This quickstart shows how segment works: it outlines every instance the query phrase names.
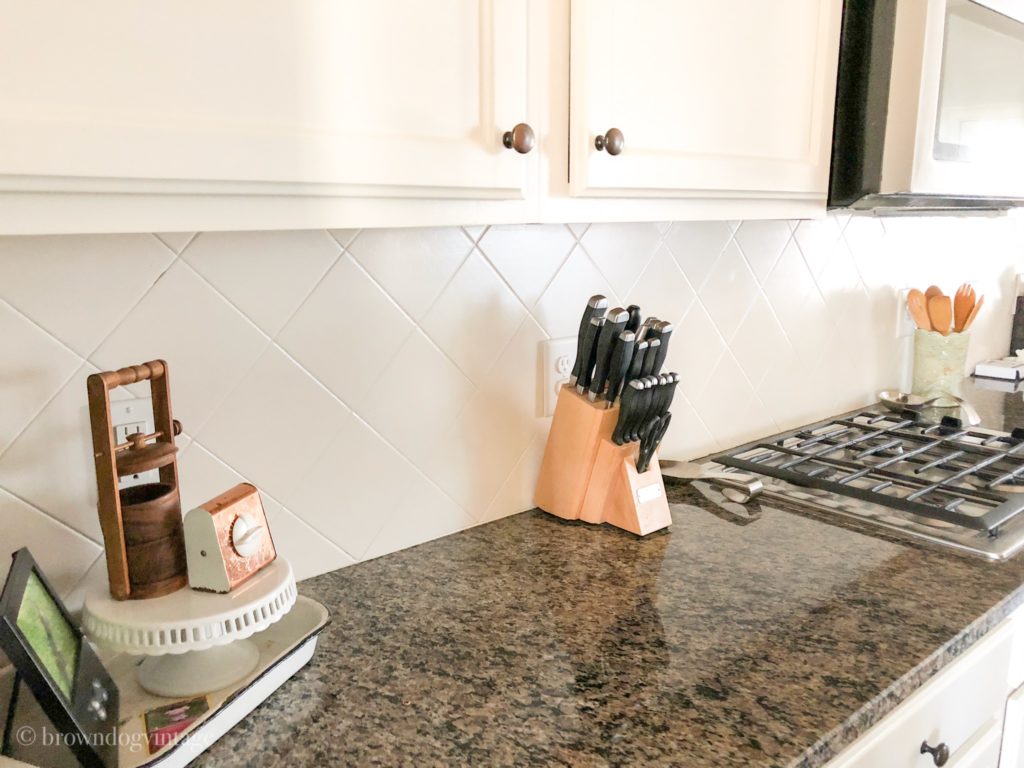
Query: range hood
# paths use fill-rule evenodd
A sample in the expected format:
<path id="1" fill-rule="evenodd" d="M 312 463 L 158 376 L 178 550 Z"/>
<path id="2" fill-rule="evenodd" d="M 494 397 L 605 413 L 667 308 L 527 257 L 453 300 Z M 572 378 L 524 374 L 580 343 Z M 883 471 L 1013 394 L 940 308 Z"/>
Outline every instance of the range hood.
<path id="1" fill-rule="evenodd" d="M 1024 0 L 845 0 L 832 153 L 829 207 L 871 210 L 881 213 L 999 210 L 1024 205 L 1024 43 Z"/>

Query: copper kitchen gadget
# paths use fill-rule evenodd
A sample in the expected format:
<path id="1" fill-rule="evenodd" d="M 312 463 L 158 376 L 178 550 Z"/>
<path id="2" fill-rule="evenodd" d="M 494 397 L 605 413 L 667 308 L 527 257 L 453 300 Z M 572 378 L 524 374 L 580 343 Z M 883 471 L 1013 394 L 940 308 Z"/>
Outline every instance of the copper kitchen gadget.
<path id="1" fill-rule="evenodd" d="M 182 427 L 172 416 L 167 363 L 159 359 L 142 364 L 91 375 L 87 381 L 92 437 L 98 492 L 98 510 L 104 541 L 110 592 L 116 600 L 154 598 L 172 593 L 187 585 L 187 572 L 174 439 Z M 115 444 L 109 394 L 114 388 L 148 380 L 150 384 L 155 432 L 147 435 L 131 435 L 125 443 Z M 155 469 L 159 471 L 159 482 L 121 488 L 119 478 Z"/>
<path id="2" fill-rule="evenodd" d="M 607 299 L 597 294 L 588 301 L 579 324 L 576 359 L 568 383 L 560 389 L 535 494 L 535 504 L 549 513 L 567 519 L 578 519 L 593 523 L 608 523 L 642 536 L 668 526 L 671 520 L 656 451 L 672 417 L 668 409 L 679 376 L 661 373 L 672 331 L 672 324 L 649 317 L 641 324 L 639 307 L 615 308 L 606 313 Z"/>
<path id="3" fill-rule="evenodd" d="M 239 484 L 189 512 L 184 522 L 189 584 L 195 590 L 227 593 L 276 559 L 276 551 L 258 489 L 249 483 Z"/>

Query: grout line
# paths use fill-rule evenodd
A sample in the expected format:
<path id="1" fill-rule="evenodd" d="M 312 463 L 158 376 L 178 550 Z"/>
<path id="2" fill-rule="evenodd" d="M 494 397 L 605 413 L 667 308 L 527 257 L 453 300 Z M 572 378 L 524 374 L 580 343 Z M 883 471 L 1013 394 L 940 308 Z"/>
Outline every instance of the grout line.
<path id="1" fill-rule="evenodd" d="M 259 492 L 267 497 L 304 525 L 312 530 L 329 544 L 350 559 L 355 563 L 361 562 L 361 558 L 354 556 L 347 550 L 287 506 L 278 498 L 263 488 L 258 486 Z M 246 481 L 248 476 L 234 467 L 209 448 L 193 439 L 189 447 L 196 446 L 202 450 L 233 473 Z"/>
<path id="2" fill-rule="evenodd" d="M 83 359 L 74 369 L 65 381 L 64 380 L 51 397 L 47 399 L 26 424 L 13 436 L 8 444 L 2 449 L 0 449 L 0 459 L 2 459 L 6 454 L 30 428 L 32 425 L 71 382 L 80 371 L 87 366 L 94 367 L 89 361 Z"/>
<path id="3" fill-rule="evenodd" d="M 52 332 L 47 329 L 6 299 L 0 297 L 0 302 L 21 318 L 54 341 L 81 361 L 85 362 L 86 358 L 67 344 Z"/>
<path id="4" fill-rule="evenodd" d="M 19 501 L 37 513 L 47 518 L 59 526 L 93 544 L 100 547 L 102 554 L 103 545 L 102 541 L 96 541 L 90 536 L 69 523 L 57 517 L 53 514 L 39 507 L 30 501 L 5 486 L 0 486 L 0 492 L 4 493 Z"/>

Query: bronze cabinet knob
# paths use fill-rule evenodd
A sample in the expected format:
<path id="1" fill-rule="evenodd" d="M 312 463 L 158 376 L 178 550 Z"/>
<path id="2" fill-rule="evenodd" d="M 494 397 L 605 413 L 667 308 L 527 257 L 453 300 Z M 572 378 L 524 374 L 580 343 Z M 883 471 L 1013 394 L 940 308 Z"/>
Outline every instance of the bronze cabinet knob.
<path id="1" fill-rule="evenodd" d="M 949 747 L 944 743 L 940 743 L 937 747 L 932 747 L 928 745 L 927 741 L 923 741 L 920 750 L 920 754 L 931 753 L 934 764 L 940 767 L 946 765 L 950 756 Z"/>
<path id="2" fill-rule="evenodd" d="M 510 131 L 505 132 L 502 138 L 503 144 L 506 148 L 513 149 L 518 153 L 523 154 L 529 153 L 534 147 L 536 142 L 533 129 L 527 123 L 519 123 Z"/>
<path id="3" fill-rule="evenodd" d="M 595 139 L 595 146 L 597 150 L 604 151 L 613 156 L 620 154 L 624 148 L 624 135 L 618 128 L 610 128 L 604 136 L 598 135 Z"/>

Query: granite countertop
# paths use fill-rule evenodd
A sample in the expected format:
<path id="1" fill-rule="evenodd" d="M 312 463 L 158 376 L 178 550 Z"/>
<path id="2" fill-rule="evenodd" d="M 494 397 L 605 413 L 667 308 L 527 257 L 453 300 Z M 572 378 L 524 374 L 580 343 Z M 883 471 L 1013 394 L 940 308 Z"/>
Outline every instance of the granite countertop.
<path id="1" fill-rule="evenodd" d="M 753 519 L 726 513 L 691 487 L 671 485 L 673 527 L 642 539 L 617 529 L 563 521 L 535 510 L 301 583 L 299 591 L 328 605 L 333 618 L 311 663 L 198 760 L 204 766 L 441 765 L 550 765 L 821 766 L 1024 601 L 1024 556 L 1000 564 L 872 535 L 765 502 Z M 1024 399 L 968 387 L 965 391 L 993 428 L 1024 426 Z"/>

